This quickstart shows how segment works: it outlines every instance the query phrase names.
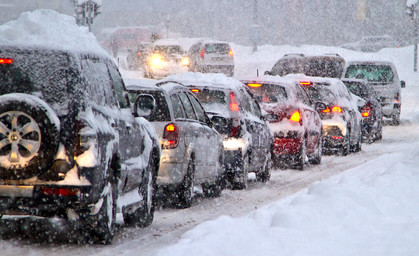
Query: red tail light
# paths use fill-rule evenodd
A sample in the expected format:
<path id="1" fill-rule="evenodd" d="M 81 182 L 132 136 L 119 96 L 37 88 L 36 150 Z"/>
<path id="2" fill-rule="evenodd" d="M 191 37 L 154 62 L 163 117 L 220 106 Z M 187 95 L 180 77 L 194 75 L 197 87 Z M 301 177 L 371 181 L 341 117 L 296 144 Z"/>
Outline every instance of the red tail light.
<path id="1" fill-rule="evenodd" d="M 290 119 L 290 121 L 296 122 L 300 122 L 301 120 L 301 115 L 299 111 L 297 109 L 291 116 L 289 119 Z"/>
<path id="2" fill-rule="evenodd" d="M 371 107 L 369 103 L 368 103 L 362 108 L 361 112 L 361 116 L 364 117 L 369 117 L 371 113 Z"/>
<path id="3" fill-rule="evenodd" d="M 205 49 L 202 49 L 200 53 L 201 58 L 204 58 Z"/>
<path id="4" fill-rule="evenodd" d="M 231 49 L 229 52 L 230 57 L 231 56 L 233 56 L 233 51 Z"/>
<path id="5" fill-rule="evenodd" d="M 190 91 L 196 93 L 200 92 L 200 90 L 198 89 L 190 89 Z"/>
<path id="6" fill-rule="evenodd" d="M 141 52 L 137 52 L 137 55 L 140 56 L 141 56 Z"/>
<path id="7" fill-rule="evenodd" d="M 179 140 L 180 132 L 179 128 L 176 124 L 170 123 L 165 126 L 163 134 L 163 139 L 165 140 L 163 143 L 162 147 L 165 149 L 172 149 L 177 147 Z"/>
<path id="8" fill-rule="evenodd" d="M 70 188 L 41 188 L 41 193 L 48 196 L 79 196 L 81 192 L 80 193 L 80 189 Z"/>
<path id="9" fill-rule="evenodd" d="M 7 58 L 0 58 L 0 64 L 12 64 L 13 63 L 13 59 Z"/>
<path id="10" fill-rule="evenodd" d="M 238 112 L 239 110 L 239 106 L 237 102 L 236 97 L 234 93 L 235 92 L 230 91 L 230 110 L 234 112 Z"/>
<path id="11" fill-rule="evenodd" d="M 324 113 L 330 113 L 331 111 L 332 110 L 328 107 L 324 109 L 321 111 Z"/>
<path id="12" fill-rule="evenodd" d="M 400 101 L 400 95 L 401 94 L 397 93 L 395 94 L 395 98 L 394 98 L 396 103 L 399 103 Z"/>

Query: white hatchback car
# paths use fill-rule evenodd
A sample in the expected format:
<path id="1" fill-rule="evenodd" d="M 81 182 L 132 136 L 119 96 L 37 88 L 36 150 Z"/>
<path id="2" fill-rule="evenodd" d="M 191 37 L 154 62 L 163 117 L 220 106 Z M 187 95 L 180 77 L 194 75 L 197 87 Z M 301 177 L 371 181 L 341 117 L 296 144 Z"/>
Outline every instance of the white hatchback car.
<path id="1" fill-rule="evenodd" d="M 150 85 L 145 84 L 145 80 L 126 80 L 130 98 L 133 102 L 139 97 L 140 106 L 137 111 L 138 115 L 147 119 L 155 129 L 159 138 L 161 146 L 161 155 L 159 171 L 157 181 L 159 188 L 169 199 L 169 203 L 179 208 L 191 207 L 194 185 L 201 185 L 204 195 L 208 197 L 216 197 L 220 195 L 224 185 L 224 149 L 221 135 L 213 128 L 210 120 L 196 97 L 180 83 L 174 82 L 162 82 Z"/>
<path id="2" fill-rule="evenodd" d="M 188 56 L 190 60 L 190 70 L 195 72 L 210 73 L 224 73 L 225 75 L 232 76 L 234 75 L 234 55 L 229 43 L 221 41 L 199 41 L 190 47 L 188 52 Z"/>

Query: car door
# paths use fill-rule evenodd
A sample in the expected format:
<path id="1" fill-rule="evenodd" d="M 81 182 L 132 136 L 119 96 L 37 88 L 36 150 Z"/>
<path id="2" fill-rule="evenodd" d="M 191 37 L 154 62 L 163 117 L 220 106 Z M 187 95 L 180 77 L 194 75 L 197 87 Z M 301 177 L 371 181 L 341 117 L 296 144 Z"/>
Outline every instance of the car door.
<path id="1" fill-rule="evenodd" d="M 202 143 L 202 149 L 205 153 L 205 168 L 206 172 L 204 174 L 204 178 L 209 178 L 217 176 L 217 170 L 219 162 L 218 163 L 219 158 L 220 144 L 219 134 L 207 124 L 210 122 L 204 110 L 198 101 L 192 94 L 187 94 L 193 106 L 199 122 L 201 126 L 201 134 L 199 138 L 200 143 Z"/>
<path id="2" fill-rule="evenodd" d="M 206 151 L 207 145 L 203 143 L 203 139 L 201 138 L 201 134 L 203 131 L 202 126 L 199 122 L 196 116 L 193 106 L 185 92 L 179 92 L 177 94 L 184 108 L 186 116 L 186 121 L 188 121 L 184 124 L 188 126 L 184 128 L 189 129 L 191 136 L 191 143 L 193 143 L 194 152 L 195 156 L 195 179 L 199 180 L 203 179 L 206 167 Z"/>

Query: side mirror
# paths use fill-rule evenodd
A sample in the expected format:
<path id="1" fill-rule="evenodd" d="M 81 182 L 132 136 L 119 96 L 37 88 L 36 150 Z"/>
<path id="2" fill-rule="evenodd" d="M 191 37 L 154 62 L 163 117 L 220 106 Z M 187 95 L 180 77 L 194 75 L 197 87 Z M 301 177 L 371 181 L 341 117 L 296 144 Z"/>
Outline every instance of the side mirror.
<path id="1" fill-rule="evenodd" d="M 323 110 L 326 109 L 326 104 L 322 102 L 316 102 L 315 105 L 315 109 L 318 113 L 319 112 Z"/>
<path id="2" fill-rule="evenodd" d="M 266 71 L 265 70 L 264 75 L 272 75 L 272 72 L 268 71 Z"/>
<path id="3" fill-rule="evenodd" d="M 214 115 L 213 117 L 212 115 L 211 121 L 214 126 L 225 127 L 227 126 L 227 122 L 226 118 L 222 117 L 223 116 Z"/>
<path id="4" fill-rule="evenodd" d="M 277 121 L 279 117 L 277 114 L 271 113 L 267 113 L 269 114 L 264 115 L 263 118 L 265 121 L 272 122 Z"/>
<path id="5" fill-rule="evenodd" d="M 403 80 L 399 83 L 401 84 L 401 88 L 405 88 L 406 86 L 405 80 L 404 82 Z"/>
<path id="6" fill-rule="evenodd" d="M 134 105 L 133 113 L 134 117 L 146 117 L 151 115 L 156 106 L 156 104 L 155 100 L 153 96 L 148 94 L 142 94 L 137 97 L 137 98 Z"/>

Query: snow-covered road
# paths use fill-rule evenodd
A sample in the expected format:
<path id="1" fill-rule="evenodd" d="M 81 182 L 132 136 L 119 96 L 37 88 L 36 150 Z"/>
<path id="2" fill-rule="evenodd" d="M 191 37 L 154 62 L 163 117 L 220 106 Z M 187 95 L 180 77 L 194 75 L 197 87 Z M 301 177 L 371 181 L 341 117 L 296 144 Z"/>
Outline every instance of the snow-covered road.
<path id="1" fill-rule="evenodd" d="M 61 222 L 56 220 L 50 221 L 41 220 L 28 222 L 24 220 L 3 222 L 0 228 L 3 235 L 0 241 L 0 255 L 4 256 L 15 255 L 73 255 L 157 255 L 160 250 L 160 255 L 181 255 L 182 249 L 188 252 L 188 243 L 192 249 L 200 244 L 196 240 L 208 241 L 208 237 L 223 231 L 211 229 L 223 223 L 230 223 L 227 218 L 233 217 L 239 222 L 251 212 L 257 213 L 256 209 L 263 209 L 275 203 L 285 201 L 299 194 L 304 193 L 316 183 L 339 174 L 350 172 L 363 175 L 364 169 L 369 171 L 367 175 L 381 172 L 383 168 L 394 165 L 399 162 L 406 159 L 415 158 L 419 147 L 419 114 L 418 110 L 419 87 L 415 87 L 419 82 L 418 75 L 410 71 L 410 63 L 409 54 L 412 48 L 382 51 L 376 57 L 380 59 L 388 59 L 395 62 L 399 70 L 401 78 L 407 81 L 407 87 L 403 92 L 402 122 L 400 126 L 384 126 L 384 137 L 382 141 L 370 145 L 364 144 L 361 152 L 344 157 L 338 156 L 325 156 L 320 166 L 309 166 L 305 171 L 289 170 L 274 170 L 270 181 L 265 184 L 254 182 L 250 182 L 248 189 L 241 191 L 224 190 L 220 198 L 208 199 L 197 196 L 191 208 L 181 210 L 164 208 L 157 210 L 153 224 L 146 229 L 136 228 L 120 227 L 111 246 L 103 246 L 78 244 L 81 234 L 70 235 Z M 236 67 L 238 76 L 253 72 L 253 68 L 268 69 L 284 52 L 296 52 L 303 51 L 317 53 L 340 51 L 343 56 L 348 57 L 350 52 L 335 48 L 328 48 L 313 46 L 296 49 L 288 47 L 277 47 L 271 46 L 261 47 L 261 52 L 251 55 L 250 47 L 242 47 L 236 46 Z M 231 239 L 231 255 L 242 255 L 237 247 L 237 240 Z M 207 224 L 207 229 L 202 225 L 198 226 L 195 232 L 188 232 L 200 224 L 204 224 L 211 220 L 215 220 L 214 225 Z M 8 228 L 19 226 L 22 233 L 7 232 Z M 22 234 L 25 229 L 30 229 L 32 235 L 26 236 Z M 230 234 L 235 235 L 244 227 L 240 226 Z M 203 245 L 202 251 L 207 246 L 212 246 L 210 242 Z M 292 255 L 307 255 L 303 249 L 302 254 L 296 253 Z M 245 245 L 242 250 L 248 249 Z M 249 250 L 246 255 L 251 255 Z M 39 237 L 34 240 L 33 236 Z M 167 247 L 174 244 L 174 247 Z M 210 253 L 206 255 L 215 255 Z"/>

